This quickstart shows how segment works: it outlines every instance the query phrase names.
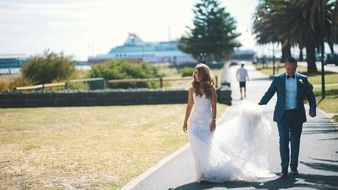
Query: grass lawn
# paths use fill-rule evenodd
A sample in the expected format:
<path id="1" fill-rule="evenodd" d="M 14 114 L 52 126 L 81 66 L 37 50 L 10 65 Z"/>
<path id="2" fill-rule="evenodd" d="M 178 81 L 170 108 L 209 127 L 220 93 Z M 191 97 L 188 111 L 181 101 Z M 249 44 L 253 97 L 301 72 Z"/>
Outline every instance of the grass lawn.
<path id="1" fill-rule="evenodd" d="M 337 84 L 330 86 L 326 86 L 325 90 L 326 96 L 326 98 L 322 100 L 321 99 L 321 87 L 316 87 L 314 88 L 314 92 L 316 96 L 318 101 L 317 102 L 320 108 L 326 112 L 329 113 L 333 113 L 333 118 L 337 123 L 338 121 L 338 84 Z"/>
<path id="2" fill-rule="evenodd" d="M 0 109 L 0 189 L 119 189 L 134 177 L 140 174 L 171 153 L 188 142 L 187 135 L 181 131 L 185 109 L 185 104 L 175 104 L 172 105 L 111 106 L 99 107 L 74 107 L 52 108 L 34 108 Z M 219 115 L 225 110 L 226 106 L 218 104 Z"/>
<path id="3" fill-rule="evenodd" d="M 334 114 L 333 118 L 337 123 L 338 121 L 338 73 L 331 72 L 327 71 L 325 73 L 325 83 L 328 84 L 325 89 L 326 93 L 326 98 L 322 100 L 321 99 L 321 74 L 320 72 L 313 74 L 308 74 L 306 71 L 306 67 L 298 67 L 298 71 L 308 76 L 309 81 L 315 86 L 314 88 L 314 92 L 317 98 L 318 107 L 328 113 L 332 113 Z M 260 71 L 269 76 L 272 76 L 273 72 L 272 71 L 272 64 L 270 63 L 267 68 L 262 68 L 262 65 L 255 65 L 256 69 Z M 279 64 L 279 68 L 277 73 L 283 73 L 284 71 L 284 64 Z M 278 64 L 276 64 L 277 68 Z"/>

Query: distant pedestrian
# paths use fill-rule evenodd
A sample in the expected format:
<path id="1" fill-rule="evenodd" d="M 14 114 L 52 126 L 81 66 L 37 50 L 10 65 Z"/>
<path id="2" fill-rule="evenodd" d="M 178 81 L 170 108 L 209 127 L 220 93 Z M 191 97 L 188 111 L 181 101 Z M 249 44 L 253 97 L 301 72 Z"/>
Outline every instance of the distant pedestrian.
<path id="1" fill-rule="evenodd" d="M 244 97 L 246 97 L 246 81 L 250 80 L 249 79 L 248 73 L 247 69 L 244 68 L 244 64 L 241 64 L 241 67 L 237 70 L 236 75 L 236 77 L 239 82 L 240 89 L 241 99 L 243 99 L 243 88 L 244 90 Z"/>

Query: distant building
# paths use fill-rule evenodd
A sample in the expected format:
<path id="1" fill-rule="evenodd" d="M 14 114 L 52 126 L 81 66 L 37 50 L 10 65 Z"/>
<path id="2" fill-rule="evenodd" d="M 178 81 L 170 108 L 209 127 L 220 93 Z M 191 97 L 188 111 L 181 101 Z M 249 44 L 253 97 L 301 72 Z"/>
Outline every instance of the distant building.
<path id="1" fill-rule="evenodd" d="M 139 37 L 135 34 L 129 34 L 127 39 L 123 45 L 112 48 L 108 54 L 94 56 L 88 58 L 88 62 L 93 63 L 97 63 L 113 59 L 123 59 L 130 60 L 136 62 L 141 62 L 143 61 L 153 63 L 174 63 L 178 64 L 186 62 L 196 62 L 191 55 L 184 53 L 178 49 L 178 40 L 167 41 L 161 42 L 145 42 Z"/>
<path id="2" fill-rule="evenodd" d="M 19 68 L 24 64 L 28 62 L 28 59 L 25 55 L 21 54 L 0 54 L 0 68 Z"/>

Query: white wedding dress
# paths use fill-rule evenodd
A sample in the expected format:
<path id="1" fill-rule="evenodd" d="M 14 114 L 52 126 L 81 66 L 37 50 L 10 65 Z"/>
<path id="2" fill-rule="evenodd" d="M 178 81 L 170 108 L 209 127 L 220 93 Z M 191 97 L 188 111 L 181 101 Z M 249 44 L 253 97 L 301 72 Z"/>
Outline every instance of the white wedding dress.
<path id="1" fill-rule="evenodd" d="M 247 102 L 243 103 L 240 113 L 229 121 L 221 121 L 225 118 L 218 119 L 216 125 L 216 130 L 211 133 L 209 128 L 212 117 L 211 104 L 210 99 L 206 99 L 205 95 L 199 96 L 194 93 L 194 107 L 190 117 L 190 125 L 188 129 L 190 144 L 195 164 L 197 182 L 203 181 L 218 182 L 238 180 L 251 180 L 257 178 L 274 176 L 267 170 L 268 164 L 264 150 L 266 136 L 270 134 L 271 129 L 268 123 L 263 119 L 259 110 L 258 105 Z"/>

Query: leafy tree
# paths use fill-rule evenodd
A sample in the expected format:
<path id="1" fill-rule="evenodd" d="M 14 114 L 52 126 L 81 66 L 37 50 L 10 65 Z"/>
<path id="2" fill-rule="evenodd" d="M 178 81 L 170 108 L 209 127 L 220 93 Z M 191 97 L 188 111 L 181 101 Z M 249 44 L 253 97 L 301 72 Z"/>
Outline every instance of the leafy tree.
<path id="1" fill-rule="evenodd" d="M 190 76 L 194 75 L 193 74 L 194 69 L 190 67 L 184 67 L 180 69 L 179 70 L 180 74 L 181 72 L 182 77 Z"/>
<path id="2" fill-rule="evenodd" d="M 294 9 L 291 20 L 290 29 L 292 32 L 291 38 L 290 40 L 306 48 L 306 59 L 308 66 L 308 72 L 313 73 L 317 72 L 316 61 L 316 48 L 319 53 L 321 42 L 321 27 L 320 22 L 321 18 L 320 13 L 320 1 L 300 0 L 302 1 L 291 0 L 291 4 L 294 5 Z M 323 0 L 323 26 L 322 30 L 325 41 L 329 44 L 333 43 L 330 38 L 330 27 L 337 27 L 332 25 L 333 21 L 333 14 L 334 2 L 330 2 L 329 0 Z"/>
<path id="3" fill-rule="evenodd" d="M 50 52 L 49 50 L 45 50 L 42 55 L 37 55 L 32 57 L 28 63 L 23 65 L 21 70 L 23 78 L 26 80 L 31 81 L 35 84 L 40 84 L 51 83 L 52 81 L 56 81 L 65 80 L 71 76 L 75 70 L 75 62 L 72 56 L 66 56 L 62 53 L 58 54 L 54 52 Z"/>
<path id="4" fill-rule="evenodd" d="M 321 30 L 320 23 L 320 1 L 306 0 L 290 0 L 286 1 L 274 0 L 260 0 L 260 2 L 256 9 L 256 15 L 254 19 L 254 31 L 258 43 L 263 44 L 274 42 L 281 43 L 282 47 L 283 58 L 287 57 L 290 53 L 290 48 L 293 46 L 298 46 L 302 54 L 302 49 L 306 47 L 306 58 L 308 66 L 308 72 L 317 72 L 317 68 L 315 63 L 316 59 L 315 60 L 316 49 L 320 50 L 320 34 Z M 323 0 L 323 13 L 324 17 L 323 22 L 323 30 L 324 40 L 328 43 L 332 53 L 333 51 L 333 45 L 337 43 L 338 35 L 337 28 L 338 30 L 337 13 L 337 0 Z"/>
<path id="5" fill-rule="evenodd" d="M 287 57 L 291 56 L 291 52 L 290 50 L 291 46 L 289 38 L 290 34 L 288 27 L 290 22 L 289 17 L 290 2 L 288 1 L 261 0 L 258 5 L 256 9 L 256 13 L 254 21 L 254 26 L 253 30 L 256 35 L 257 42 L 261 44 L 276 43 L 281 43 L 282 49 L 282 53 L 281 62 L 284 62 Z"/>
<path id="6" fill-rule="evenodd" d="M 221 6 L 218 0 L 202 0 L 193 7 L 195 8 L 193 11 L 195 15 L 193 20 L 194 28 L 188 28 L 189 30 L 186 35 L 182 36 L 179 43 L 179 49 L 187 53 L 191 54 L 196 59 L 201 62 L 209 63 L 211 60 L 220 61 L 224 60 L 224 58 L 232 53 L 234 48 L 240 46 L 240 43 L 235 39 L 241 34 L 235 33 L 236 27 L 236 22 L 232 16 L 227 12 L 226 12 L 224 7 Z"/>
<path id="7" fill-rule="evenodd" d="M 329 30 L 329 34 L 328 41 L 327 39 L 332 55 L 334 52 L 334 44 L 338 44 L 338 0 L 335 1 L 330 4 L 330 9 L 332 10 L 331 21 L 332 19 L 332 24 L 330 26 Z"/>
<path id="8" fill-rule="evenodd" d="M 94 65 L 90 71 L 89 76 L 92 78 L 98 77 L 102 77 L 107 80 L 114 79 L 142 79 L 158 77 L 158 69 L 154 66 L 148 63 L 137 63 L 129 62 L 125 60 L 111 60 L 104 63 L 95 65 Z M 154 83 L 139 82 L 137 83 L 129 83 L 111 84 L 109 88 L 122 88 L 151 87 L 157 87 L 159 83 L 152 82 Z"/>

